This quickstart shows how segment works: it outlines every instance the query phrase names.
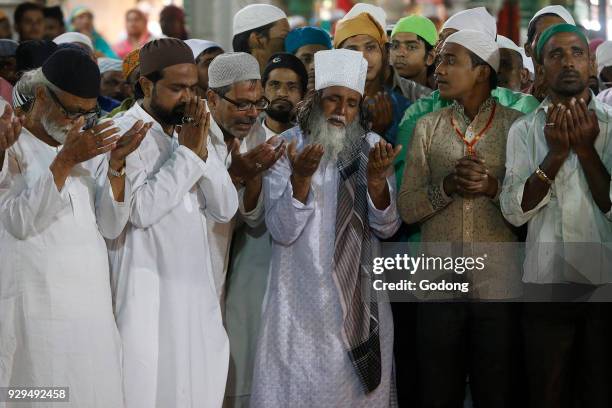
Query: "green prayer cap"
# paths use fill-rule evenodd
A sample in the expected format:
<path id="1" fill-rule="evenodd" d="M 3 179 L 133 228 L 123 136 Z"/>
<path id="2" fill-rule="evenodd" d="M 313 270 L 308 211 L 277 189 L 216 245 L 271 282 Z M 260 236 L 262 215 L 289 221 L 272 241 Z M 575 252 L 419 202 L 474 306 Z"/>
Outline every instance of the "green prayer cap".
<path id="1" fill-rule="evenodd" d="M 578 35 L 588 48 L 588 41 L 585 35 L 577 26 L 570 24 L 556 24 L 548 28 L 541 34 L 537 43 L 536 50 L 536 58 L 538 62 L 542 62 L 542 51 L 547 42 L 555 35 L 561 33 L 574 33 Z"/>
<path id="2" fill-rule="evenodd" d="M 438 34 L 434 23 L 429 19 L 423 16 L 417 15 L 411 15 L 402 18 L 396 23 L 391 33 L 391 37 L 398 33 L 413 33 L 419 36 L 432 46 L 435 46 L 438 40 Z"/>

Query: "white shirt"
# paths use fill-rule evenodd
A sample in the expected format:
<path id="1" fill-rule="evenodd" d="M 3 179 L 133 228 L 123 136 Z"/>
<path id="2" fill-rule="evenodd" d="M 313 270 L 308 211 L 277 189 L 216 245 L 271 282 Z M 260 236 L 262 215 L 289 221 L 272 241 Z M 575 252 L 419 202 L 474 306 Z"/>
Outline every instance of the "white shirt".
<path id="1" fill-rule="evenodd" d="M 129 217 L 129 206 L 115 202 L 107 175 L 108 163 L 106 157 L 98 156 L 73 168 L 62 189 L 58 190 L 49 167 L 62 148 L 47 145 L 23 127 L 19 139 L 7 151 L 0 179 L 0 386 L 69 386 L 70 404 L 57 403 L 57 407 L 123 407 L 120 359 L 120 340 L 113 316 L 107 252 L 103 237 L 114 238 L 121 232 Z"/>
<path id="2" fill-rule="evenodd" d="M 500 198 L 500 205 L 505 218 L 516 227 L 528 222 L 528 231 L 523 281 L 530 283 L 560 283 L 571 282 L 595 285 L 612 282 L 612 212 L 602 213 L 593 199 L 583 170 L 573 149 L 557 174 L 553 184 L 544 198 L 531 211 L 523 212 L 521 205 L 525 183 L 545 158 L 549 150 L 544 134 L 549 99 L 545 99 L 535 111 L 516 120 L 510 130 L 508 138 L 505 179 Z M 588 107 L 596 112 L 599 121 L 600 133 L 595 142 L 595 148 L 608 172 L 612 172 L 612 108 L 592 97 Z"/>
<path id="3" fill-rule="evenodd" d="M 228 367 L 229 346 L 215 289 L 207 231 L 207 218 L 223 223 L 231 220 L 237 209 L 237 194 L 224 165 L 211 153 L 205 162 L 187 148 L 179 145 L 177 135 L 168 136 L 157 122 L 137 104 L 115 122 L 123 131 L 129 128 L 138 120 L 155 122 L 138 149 L 126 158 L 126 173 L 133 186 L 129 224 L 121 237 L 110 243 L 113 261 L 112 273 L 115 298 L 115 312 L 124 347 L 124 385 L 127 406 L 147 408 L 158 407 L 219 407 L 222 403 Z"/>

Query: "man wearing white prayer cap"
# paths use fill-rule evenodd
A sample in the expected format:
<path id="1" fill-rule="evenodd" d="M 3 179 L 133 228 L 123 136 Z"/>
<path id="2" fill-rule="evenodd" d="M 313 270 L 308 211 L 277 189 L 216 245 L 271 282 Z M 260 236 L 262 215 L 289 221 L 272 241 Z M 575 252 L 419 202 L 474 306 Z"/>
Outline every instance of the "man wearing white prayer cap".
<path id="1" fill-rule="evenodd" d="M 597 47 L 596 54 L 597 70 L 597 74 L 600 84 L 600 88 L 603 90 L 612 87 L 612 41 L 605 41 Z"/>
<path id="2" fill-rule="evenodd" d="M 77 32 L 66 32 L 53 39 L 53 42 L 58 45 L 69 43 L 76 44 L 83 47 L 91 54 L 93 54 L 94 47 L 91 39 L 87 35 Z"/>
<path id="3" fill-rule="evenodd" d="M 508 132 L 513 122 L 522 113 L 504 106 L 490 93 L 496 86 L 500 57 L 497 44 L 491 36 L 479 31 L 464 29 L 449 36 L 441 50 L 436 70 L 441 98 L 453 100 L 453 104 L 425 116 L 417 123 L 406 159 L 405 175 L 398 196 L 398 208 L 403 221 L 408 224 L 420 223 L 422 238 L 421 251 L 427 256 L 451 256 L 451 248 L 441 247 L 440 243 L 456 242 L 452 249 L 452 256 L 469 256 L 473 244 L 478 241 L 499 242 L 516 242 L 517 238 L 512 228 L 507 225 L 497 203 L 504 175 L 505 149 Z M 515 398 L 517 383 L 516 356 L 518 319 L 513 303 L 482 303 L 477 301 L 506 300 L 521 296 L 521 268 L 517 253 L 509 250 L 504 253 L 489 251 L 484 270 L 463 273 L 459 278 L 453 270 L 449 274 L 429 272 L 413 274 L 412 282 L 425 279 L 448 280 L 467 283 L 470 289 L 467 293 L 456 291 L 440 292 L 435 295 L 418 292 L 416 296 L 433 300 L 477 300 L 471 303 L 420 303 L 416 333 L 419 352 L 416 370 L 419 376 L 419 399 L 427 407 L 463 407 L 465 379 L 469 375 L 474 406 L 504 408 L 522 406 Z"/>
<path id="4" fill-rule="evenodd" d="M 523 71 L 523 59 L 521 54 L 521 50 L 513 41 L 506 37 L 498 34 L 496 41 L 498 45 L 500 54 L 500 66 L 497 73 L 498 81 L 498 85 L 512 90 L 520 92 L 521 90 Z"/>
<path id="5" fill-rule="evenodd" d="M 211 114 L 211 124 L 208 136 L 215 148 L 214 153 L 223 161 L 238 189 L 240 204 L 238 217 L 255 222 L 261 217 L 263 209 L 260 198 L 263 173 L 272 166 L 284 151 L 282 148 L 275 152 L 274 148 L 277 138 L 267 139 L 267 135 L 257 117 L 268 107 L 269 101 L 265 99 L 257 60 L 250 54 L 239 52 L 220 54 L 212 62 L 209 69 L 209 88 L 207 92 L 207 101 Z M 233 225 L 222 225 L 212 222 L 207 226 L 216 232 L 212 236 L 211 248 L 216 290 L 219 297 L 223 297 L 225 280 L 229 259 L 229 246 L 233 232 Z"/>
<path id="6" fill-rule="evenodd" d="M 216 57 L 224 52 L 222 46 L 215 42 L 206 40 L 196 39 L 187 39 L 185 42 L 192 50 L 198 71 L 198 80 L 197 95 L 203 98 L 206 98 L 206 92 L 208 88 L 208 71 L 210 64 Z"/>
<path id="7" fill-rule="evenodd" d="M 122 61 L 118 59 L 102 57 L 97 60 L 101 75 L 100 86 L 100 93 L 101 95 L 115 100 L 121 102 L 132 94 L 130 88 L 127 84 L 122 71 Z"/>
<path id="8" fill-rule="evenodd" d="M 392 362 L 393 335 L 391 311 L 383 293 L 371 290 L 374 279 L 370 265 L 380 238 L 391 237 L 400 225 L 395 203 L 395 183 L 391 163 L 401 147 L 395 149 L 368 129 L 368 121 L 362 104 L 368 64 L 361 53 L 343 48 L 315 53 L 315 90 L 297 111 L 298 125 L 280 135 L 289 145 L 287 152 L 267 173 L 264 180 L 265 221 L 272 238 L 272 259 L 254 373 L 251 402 L 251 407 L 388 407 L 395 398 Z"/>
<path id="9" fill-rule="evenodd" d="M 470 9 L 463 10 L 449 17 L 443 25 L 439 40 L 443 42 L 448 36 L 454 32 L 465 29 L 471 29 L 484 32 L 494 40 L 495 40 L 497 33 L 497 26 L 495 18 L 487 11 L 485 7 L 478 7 Z"/>
<path id="10" fill-rule="evenodd" d="M 527 32 L 527 39 L 524 48 L 526 56 L 533 58 L 537 42 L 541 33 L 549 27 L 553 25 L 565 23 L 575 25 L 575 21 L 569 11 L 561 5 L 553 5 L 544 7 L 533 16 L 528 25 Z M 535 71 L 535 79 L 531 88 L 528 92 L 541 101 L 546 97 L 547 92 L 545 80 L 540 74 L 539 76 L 537 68 Z M 537 61 L 533 60 L 533 64 L 537 65 Z"/>
<path id="11" fill-rule="evenodd" d="M 254 56 L 258 62 L 262 73 L 271 55 L 284 51 L 284 41 L 290 30 L 290 27 L 285 12 L 275 6 L 267 4 L 252 4 L 243 8 L 236 13 L 233 20 L 233 37 L 232 44 L 234 52 L 245 52 Z"/>
<path id="12" fill-rule="evenodd" d="M 252 362 L 254 358 L 253 345 L 257 343 L 259 317 L 266 280 L 270 256 L 270 239 L 263 221 L 264 213 L 262 186 L 264 173 L 286 152 L 284 146 L 277 146 L 279 138 L 265 131 L 259 118 L 270 103 L 264 96 L 258 61 L 248 53 L 239 52 L 221 54 L 212 61 L 209 70 L 209 88 L 207 92 L 207 99 L 212 118 L 209 137 L 214 147 L 213 153 L 223 161 L 235 183 L 239 199 L 239 210 L 231 223 L 208 222 L 209 240 L 215 277 L 216 290 L 226 312 L 224 319 L 230 342 L 230 368 L 225 395 L 225 407 L 240 407 L 249 406 Z M 230 264 L 236 273 L 226 279 L 227 272 Z M 233 239 L 234 243 L 230 259 L 230 245 Z M 253 313 L 254 319 L 245 318 L 249 313 Z M 240 286 L 246 281 L 251 283 Z"/>

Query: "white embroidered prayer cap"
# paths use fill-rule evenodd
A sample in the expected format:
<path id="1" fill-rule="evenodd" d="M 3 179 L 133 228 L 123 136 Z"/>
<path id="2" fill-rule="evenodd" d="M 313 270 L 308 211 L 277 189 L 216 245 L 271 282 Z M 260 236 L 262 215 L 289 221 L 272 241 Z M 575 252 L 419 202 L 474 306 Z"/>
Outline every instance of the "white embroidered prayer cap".
<path id="1" fill-rule="evenodd" d="M 211 63 L 208 71 L 210 88 L 218 88 L 249 80 L 260 80 L 261 76 L 258 62 L 252 55 L 241 52 L 231 52 L 217 56 Z"/>
<path id="2" fill-rule="evenodd" d="M 447 29 L 463 30 L 466 29 L 474 30 L 483 32 L 487 34 L 494 40 L 495 40 L 497 33 L 497 26 L 495 18 L 489 14 L 485 7 L 475 7 L 477 8 L 467 9 L 454 14 L 444 23 L 442 30 Z"/>
<path id="3" fill-rule="evenodd" d="M 563 19 L 566 23 L 570 24 L 575 25 L 575 21 L 568 10 L 562 6 L 558 5 L 550 5 L 552 6 L 547 6 L 543 8 L 536 12 L 530 21 L 528 27 L 532 24 L 532 22 L 540 16 L 544 14 L 553 14 L 558 16 Z"/>
<path id="4" fill-rule="evenodd" d="M 487 34 L 480 31 L 465 29 L 452 34 L 446 39 L 445 43 L 454 43 L 464 47 L 478 56 L 487 63 L 497 72 L 499 68 L 500 57 L 499 48 L 495 41 Z"/>
<path id="5" fill-rule="evenodd" d="M 342 19 L 347 20 L 357 16 L 362 13 L 367 13 L 371 15 L 379 24 L 384 31 L 387 26 L 387 15 L 383 8 L 371 4 L 363 3 L 356 3 Z"/>
<path id="6" fill-rule="evenodd" d="M 283 19 L 287 19 L 287 14 L 279 8 L 275 6 L 267 4 L 251 4 L 241 9 L 234 15 L 233 24 L 233 36 L 274 22 Z"/>
<path id="7" fill-rule="evenodd" d="M 365 86 L 368 64 L 361 52 L 345 49 L 334 49 L 316 52 L 314 56 L 315 74 L 315 90 L 319 90 L 333 86 L 342 86 L 356 91 L 363 95 Z"/>

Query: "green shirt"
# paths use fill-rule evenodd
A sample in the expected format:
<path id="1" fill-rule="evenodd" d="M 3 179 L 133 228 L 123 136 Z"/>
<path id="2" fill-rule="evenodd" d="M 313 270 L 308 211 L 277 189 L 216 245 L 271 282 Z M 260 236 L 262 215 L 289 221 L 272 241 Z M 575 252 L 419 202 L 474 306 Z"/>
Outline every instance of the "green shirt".
<path id="1" fill-rule="evenodd" d="M 398 191 L 401 186 L 408 146 L 412 137 L 415 126 L 419 119 L 425 115 L 451 105 L 453 101 L 441 99 L 439 90 L 435 90 L 429 96 L 421 97 L 406 110 L 400 123 L 396 139 L 396 143 L 402 145 L 403 147 L 394 164 Z M 517 92 L 502 87 L 498 87 L 492 90 L 491 95 L 503 106 L 514 109 L 526 114 L 534 111 L 541 104 L 536 98 L 530 95 Z M 420 242 L 420 232 L 411 231 L 407 234 L 404 233 L 403 241 L 416 242 Z"/>

